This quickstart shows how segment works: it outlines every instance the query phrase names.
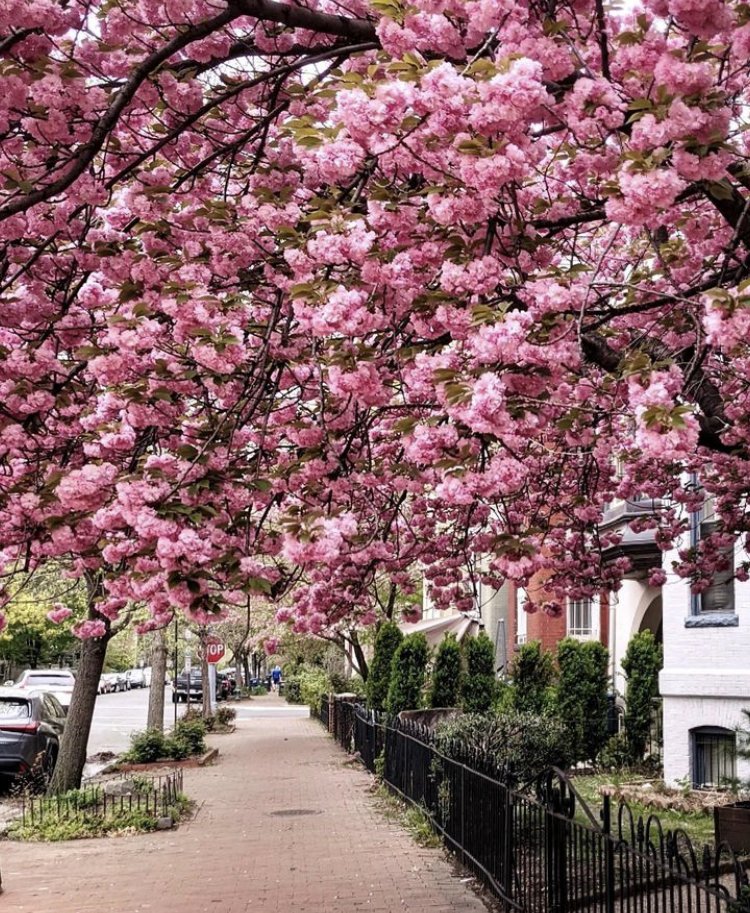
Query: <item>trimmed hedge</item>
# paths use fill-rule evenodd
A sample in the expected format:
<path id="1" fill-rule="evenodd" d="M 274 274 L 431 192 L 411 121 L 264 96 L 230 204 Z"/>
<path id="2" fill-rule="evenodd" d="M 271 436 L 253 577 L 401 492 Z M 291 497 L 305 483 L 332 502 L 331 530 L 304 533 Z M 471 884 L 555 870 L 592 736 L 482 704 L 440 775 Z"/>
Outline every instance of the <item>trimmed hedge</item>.
<path id="1" fill-rule="evenodd" d="M 608 650 L 598 641 L 580 642 L 569 637 L 559 642 L 557 657 L 559 669 L 559 681 L 557 691 L 557 712 L 568 733 L 573 763 L 580 761 L 595 761 L 608 739 L 607 724 L 608 703 L 607 698 L 609 682 L 607 674 Z"/>
<path id="2" fill-rule="evenodd" d="M 662 666 L 662 648 L 655 640 L 652 632 L 647 629 L 635 635 L 629 642 L 622 664 L 622 668 L 627 678 L 626 695 L 625 731 L 631 760 L 636 763 L 643 761 L 651 728 L 654 700 L 658 695 L 658 676 Z"/>
<path id="3" fill-rule="evenodd" d="M 387 700 L 387 711 L 394 716 L 403 710 L 419 708 L 422 704 L 422 692 L 424 688 L 426 669 L 429 653 L 426 637 L 421 633 L 415 633 L 405 636 L 393 655 L 390 682 Z"/>
<path id="4" fill-rule="evenodd" d="M 502 772 L 506 772 L 526 783 L 534 780 L 552 766 L 565 768 L 570 761 L 566 730 L 562 723 L 549 716 L 511 711 L 500 714 L 467 714 L 453 721 L 438 726 L 435 733 L 436 744 L 441 752 L 456 760 L 485 758 L 488 764 Z"/>
<path id="5" fill-rule="evenodd" d="M 462 659 L 460 647 L 454 634 L 448 634 L 440 643 L 434 665 L 428 703 L 431 708 L 453 707 L 457 705 L 461 679 L 461 665 Z"/>
<path id="6" fill-rule="evenodd" d="M 388 621 L 381 625 L 375 638 L 374 653 L 366 684 L 366 700 L 369 708 L 380 711 L 386 708 L 391 677 L 391 672 L 393 656 L 403 640 L 403 634 L 396 623 Z"/>
<path id="7" fill-rule="evenodd" d="M 517 711 L 530 713 L 538 715 L 550 709 L 553 699 L 553 685 L 555 677 L 554 659 L 551 654 L 543 650 L 539 641 L 532 641 L 521 645 L 510 667 L 510 677 L 513 687 L 513 706 Z"/>
<path id="8" fill-rule="evenodd" d="M 465 664 L 465 672 L 462 682 L 462 707 L 466 713 L 486 713 L 491 709 L 498 692 L 498 685 L 495 673 L 495 650 L 492 642 L 485 632 L 481 632 L 476 638 L 469 638 L 464 642 Z"/>

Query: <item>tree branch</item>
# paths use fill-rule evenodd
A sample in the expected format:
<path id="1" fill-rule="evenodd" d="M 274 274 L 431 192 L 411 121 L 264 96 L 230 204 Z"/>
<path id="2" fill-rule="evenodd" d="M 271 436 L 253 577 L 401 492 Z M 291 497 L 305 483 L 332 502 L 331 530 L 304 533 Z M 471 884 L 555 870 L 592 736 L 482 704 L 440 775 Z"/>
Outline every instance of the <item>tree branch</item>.
<path id="1" fill-rule="evenodd" d="M 341 15 L 321 13 L 304 7 L 268 0 L 231 0 L 230 8 L 262 21 L 275 22 L 291 28 L 300 28 L 322 33 L 341 36 L 357 41 L 378 41 L 374 23 L 368 20 L 351 18 Z"/>
<path id="2" fill-rule="evenodd" d="M 736 453 L 736 448 L 729 447 L 721 439 L 721 432 L 727 428 L 728 423 L 724 414 L 723 403 L 720 392 L 704 372 L 699 370 L 694 375 L 684 392 L 699 408 L 700 412 L 697 416 L 700 428 L 698 444 L 713 451 L 726 454 Z M 605 337 L 597 332 L 589 332 L 581 337 L 582 352 L 586 360 L 597 365 L 610 374 L 619 374 L 623 363 L 623 354 L 611 348 Z M 654 346 L 659 345 L 652 340 Z"/>
<path id="3" fill-rule="evenodd" d="M 134 72 L 123 87 L 118 91 L 109 107 L 99 121 L 88 142 L 77 151 L 74 164 L 67 173 L 58 179 L 31 192 L 12 199 L 0 209 L 0 222 L 54 196 L 70 187 L 80 175 L 84 173 L 102 147 L 109 133 L 113 128 L 125 107 L 129 104 L 144 81 L 169 58 L 183 48 L 196 41 L 206 37 L 240 16 L 236 9 L 230 8 L 220 14 L 178 34 L 162 48 L 148 56 Z"/>

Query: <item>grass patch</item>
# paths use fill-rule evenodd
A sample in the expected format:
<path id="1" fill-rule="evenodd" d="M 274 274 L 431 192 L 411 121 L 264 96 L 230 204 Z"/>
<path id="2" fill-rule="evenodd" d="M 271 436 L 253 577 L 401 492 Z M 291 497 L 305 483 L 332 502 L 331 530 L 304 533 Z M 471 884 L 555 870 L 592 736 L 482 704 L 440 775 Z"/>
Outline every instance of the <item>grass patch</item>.
<path id="1" fill-rule="evenodd" d="M 409 832 L 412 837 L 419 846 L 429 848 L 438 848 L 442 846 L 442 841 L 439 835 L 433 828 L 429 818 L 422 809 L 403 801 L 394 795 L 385 786 L 380 785 L 375 792 L 378 810 L 387 820 L 399 825 Z"/>
<path id="2" fill-rule="evenodd" d="M 49 842 L 150 832 L 156 829 L 158 816 L 144 809 L 112 808 L 105 814 L 94 805 L 80 804 L 76 812 L 71 815 L 64 805 L 60 811 L 55 799 L 50 799 L 41 817 L 32 823 L 19 820 L 12 823 L 8 830 L 8 837 L 15 840 L 37 842 Z M 175 802 L 168 806 L 165 812 L 176 824 L 191 811 L 192 802 L 183 794 L 178 794 Z M 63 794 L 62 798 L 70 798 L 71 794 Z"/>
<path id="3" fill-rule="evenodd" d="M 643 817 L 645 823 L 651 815 L 659 819 L 664 831 L 681 829 L 686 832 L 695 847 L 699 848 L 706 844 L 713 844 L 715 839 L 713 813 L 697 811 L 691 812 L 668 809 L 657 809 L 636 801 L 627 801 L 636 823 L 639 816 Z M 589 806 L 597 819 L 604 799 L 599 791 L 600 787 L 617 786 L 633 781 L 632 777 L 602 774 L 583 776 L 576 776 L 572 781 L 575 789 Z M 612 804 L 613 827 L 616 827 L 618 803 L 613 797 Z M 580 808 L 576 808 L 576 820 L 582 823 L 589 823 L 587 818 Z M 659 790 L 656 781 L 648 780 L 655 783 L 655 793 Z"/>

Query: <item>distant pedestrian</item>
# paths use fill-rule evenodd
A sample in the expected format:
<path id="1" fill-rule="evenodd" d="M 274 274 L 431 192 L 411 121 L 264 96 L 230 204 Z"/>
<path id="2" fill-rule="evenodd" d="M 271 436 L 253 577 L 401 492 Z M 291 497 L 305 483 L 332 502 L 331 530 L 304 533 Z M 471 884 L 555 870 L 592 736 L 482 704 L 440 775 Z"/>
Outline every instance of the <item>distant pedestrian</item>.
<path id="1" fill-rule="evenodd" d="M 272 670 L 271 676 L 272 680 L 272 689 L 274 692 L 278 692 L 282 676 L 281 668 L 277 664 Z"/>

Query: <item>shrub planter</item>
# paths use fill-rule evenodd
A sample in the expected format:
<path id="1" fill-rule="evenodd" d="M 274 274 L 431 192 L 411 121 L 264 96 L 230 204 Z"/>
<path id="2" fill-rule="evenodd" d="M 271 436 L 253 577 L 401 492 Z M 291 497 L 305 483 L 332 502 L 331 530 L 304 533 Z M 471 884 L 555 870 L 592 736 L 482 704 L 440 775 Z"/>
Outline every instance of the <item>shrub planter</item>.
<path id="1" fill-rule="evenodd" d="M 750 852 L 750 801 L 740 801 L 732 804 L 714 807 L 715 836 L 717 845 L 724 843 L 731 847 L 736 852 Z"/>

